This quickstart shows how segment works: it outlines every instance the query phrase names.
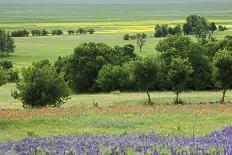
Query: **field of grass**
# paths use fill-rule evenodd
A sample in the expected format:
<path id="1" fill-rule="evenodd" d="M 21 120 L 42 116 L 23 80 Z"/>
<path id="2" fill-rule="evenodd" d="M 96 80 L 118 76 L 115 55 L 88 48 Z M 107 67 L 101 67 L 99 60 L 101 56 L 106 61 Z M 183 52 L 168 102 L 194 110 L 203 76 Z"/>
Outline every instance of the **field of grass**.
<path id="1" fill-rule="evenodd" d="M 146 93 L 141 92 L 137 92 L 114 94 L 109 93 L 93 94 L 73 94 L 70 99 L 61 108 L 29 109 L 23 109 L 21 102 L 12 98 L 10 94 L 11 90 L 15 89 L 15 84 L 7 84 L 0 87 L 0 141 L 18 140 L 30 136 L 74 135 L 99 135 L 106 134 L 113 135 L 134 134 L 156 132 L 166 135 L 183 133 L 189 137 L 194 134 L 199 135 L 207 134 L 213 130 L 219 130 L 228 125 L 232 125 L 232 108 L 231 103 L 223 105 L 215 104 L 196 105 L 194 104 L 181 106 L 167 105 L 173 102 L 175 95 L 171 92 L 151 92 L 151 97 L 153 102 L 158 103 L 153 106 L 143 106 L 147 98 Z M 97 30 L 96 34 L 90 35 L 72 35 L 37 37 L 15 38 L 16 47 L 16 53 L 6 58 L 13 61 L 18 69 L 29 66 L 32 62 L 47 59 L 53 61 L 60 56 L 66 56 L 72 54 L 75 47 L 84 42 L 103 42 L 111 46 L 119 45 L 132 44 L 136 46 L 136 41 L 123 41 L 123 35 L 129 33 L 146 32 L 148 36 L 145 46 L 141 52 L 136 48 L 135 52 L 141 56 L 148 56 L 156 53 L 155 47 L 160 39 L 153 38 L 154 25 L 159 24 L 167 24 L 171 25 L 182 24 L 187 16 L 194 13 L 206 16 L 209 20 L 226 26 L 232 28 L 231 10 L 232 6 L 231 2 L 221 3 L 217 2 L 211 3 L 180 3 L 169 5 L 162 4 L 142 5 L 63 5 L 59 4 L 53 5 L 20 4 L 22 5 L 0 4 L 0 27 L 4 28 L 10 31 L 17 29 L 25 29 L 29 30 L 37 28 L 50 30 L 55 29 L 63 29 L 61 30 L 76 29 L 79 27 L 91 27 Z M 185 102 L 192 103 L 216 101 L 221 99 L 222 93 L 218 91 L 205 92 L 186 92 L 180 95 Z M 215 37 L 222 39 L 226 35 L 232 35 L 232 29 L 227 31 L 214 33 Z M 228 91 L 226 100 L 232 100 L 232 91 Z M 99 107 L 93 107 L 93 102 L 97 102 Z"/>

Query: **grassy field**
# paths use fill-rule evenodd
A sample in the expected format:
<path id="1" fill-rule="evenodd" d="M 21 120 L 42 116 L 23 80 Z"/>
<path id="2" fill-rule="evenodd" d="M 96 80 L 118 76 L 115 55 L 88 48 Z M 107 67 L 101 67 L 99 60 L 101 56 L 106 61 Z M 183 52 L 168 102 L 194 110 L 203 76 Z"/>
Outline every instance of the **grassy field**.
<path id="1" fill-rule="evenodd" d="M 213 130 L 217 130 L 221 129 L 225 126 L 232 125 L 232 108 L 231 104 L 219 105 L 215 104 L 174 106 L 165 104 L 174 101 L 175 95 L 171 92 L 151 92 L 151 98 L 156 104 L 153 106 L 144 106 L 147 97 L 145 93 L 141 92 L 112 94 L 108 93 L 94 94 L 73 94 L 70 100 L 59 109 L 54 108 L 29 110 L 31 109 L 22 109 L 22 103 L 12 98 L 10 94 L 11 90 L 15 89 L 15 84 L 7 84 L 0 87 L 0 141 L 16 140 L 29 136 L 40 136 L 90 134 L 128 134 L 156 132 L 163 134 L 176 134 L 183 133 L 189 136 L 194 134 L 199 135 L 206 134 Z M 0 27 L 4 28 L 8 30 L 44 28 L 49 30 L 56 29 L 66 30 L 81 27 L 91 27 L 97 30 L 96 34 L 90 35 L 72 35 L 37 37 L 15 38 L 16 47 L 16 53 L 6 58 L 13 61 L 18 69 L 29 66 L 32 62 L 47 59 L 54 61 L 59 56 L 66 56 L 72 54 L 75 47 L 84 42 L 103 42 L 111 46 L 119 45 L 132 44 L 136 46 L 136 41 L 123 41 L 123 34 L 130 33 L 145 32 L 149 35 L 145 46 L 140 53 L 137 47 L 135 53 L 141 56 L 148 56 L 156 53 L 155 47 L 160 39 L 153 38 L 154 24 L 167 24 L 171 25 L 182 24 L 187 16 L 194 13 L 206 16 L 209 20 L 226 26 L 232 28 L 231 10 L 232 2 L 226 2 L 222 3 L 216 2 L 211 3 L 179 3 L 171 5 L 162 4 L 142 5 L 63 5 L 59 4 L 53 5 L 20 4 L 22 5 L 0 4 Z M 211 92 L 186 92 L 181 94 L 181 98 L 188 103 L 215 101 L 220 100 L 222 93 L 217 91 Z M 214 36 L 221 40 L 226 35 L 232 35 L 232 29 L 224 32 L 214 32 Z M 232 100 L 232 91 L 228 91 L 226 100 Z M 99 108 L 92 107 L 94 102 L 98 102 Z"/>

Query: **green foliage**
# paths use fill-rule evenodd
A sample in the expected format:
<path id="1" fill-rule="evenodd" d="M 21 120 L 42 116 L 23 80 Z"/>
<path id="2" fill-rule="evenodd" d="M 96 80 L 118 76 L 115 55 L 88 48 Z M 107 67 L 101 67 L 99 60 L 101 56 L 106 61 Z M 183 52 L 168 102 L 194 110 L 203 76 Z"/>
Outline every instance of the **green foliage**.
<path id="1" fill-rule="evenodd" d="M 3 69 L 8 70 L 13 68 L 13 62 L 5 59 L 6 60 L 1 60 L 0 63 L 0 65 Z"/>
<path id="2" fill-rule="evenodd" d="M 219 31 L 224 31 L 229 29 L 225 26 L 219 25 L 218 28 Z"/>
<path id="3" fill-rule="evenodd" d="M 67 70 L 70 84 L 74 90 L 79 91 L 92 91 L 96 89 L 96 79 L 98 75 L 98 73 L 104 65 L 108 64 L 117 65 L 121 65 L 126 62 L 132 59 L 136 56 L 133 52 L 134 52 L 134 47 L 131 45 L 127 45 L 123 47 L 115 46 L 117 47 L 112 48 L 102 43 L 95 43 L 89 42 L 91 43 L 84 43 L 79 46 L 75 49 L 74 54 L 70 57 L 68 71 Z"/>
<path id="4" fill-rule="evenodd" d="M 41 36 L 42 35 L 42 31 L 41 31 L 37 29 L 31 31 L 32 36 Z"/>
<path id="5" fill-rule="evenodd" d="M 17 70 L 10 69 L 6 71 L 7 73 L 7 81 L 10 82 L 15 82 L 19 81 L 19 74 Z"/>
<path id="6" fill-rule="evenodd" d="M 147 37 L 148 36 L 144 33 L 138 33 L 136 36 L 137 40 L 137 44 L 141 52 L 142 50 L 142 48 L 145 44 L 146 40 L 145 40 Z"/>
<path id="7" fill-rule="evenodd" d="M 135 79 L 135 80 L 139 87 L 147 92 L 148 98 L 148 104 L 151 104 L 151 98 L 150 100 L 149 89 L 154 86 L 153 85 L 157 84 L 157 80 L 158 81 L 161 69 L 160 61 L 159 59 L 154 57 L 149 57 L 151 58 L 147 58 L 140 60 L 136 61 L 134 65 L 133 71 L 133 75 Z"/>
<path id="8" fill-rule="evenodd" d="M 30 33 L 30 32 L 24 29 L 25 30 L 19 30 L 11 32 L 11 36 L 14 37 L 28 37 Z"/>
<path id="9" fill-rule="evenodd" d="M 72 35 L 76 32 L 73 30 L 69 30 L 67 31 L 69 35 Z"/>
<path id="10" fill-rule="evenodd" d="M 48 60 L 44 60 L 33 64 L 31 67 L 22 69 L 22 74 L 23 78 L 21 81 L 17 82 L 16 87 L 18 89 L 12 92 L 12 96 L 16 99 L 18 99 L 22 102 L 24 106 L 27 105 L 33 108 L 34 107 L 55 106 L 59 106 L 67 100 L 70 93 L 70 92 L 69 88 L 67 84 L 64 80 L 63 76 L 58 74 L 55 69 L 49 62 Z"/>
<path id="11" fill-rule="evenodd" d="M 211 31 L 213 32 L 217 30 L 217 24 L 216 26 L 215 22 L 211 22 L 210 25 L 211 23 Z"/>
<path id="12" fill-rule="evenodd" d="M 5 70 L 1 68 L 0 69 L 0 86 L 2 86 L 2 85 L 7 83 L 7 75 L 6 70 Z"/>
<path id="13" fill-rule="evenodd" d="M 164 24 L 162 25 L 156 25 L 155 28 L 155 32 L 154 36 L 157 38 L 163 37 L 167 37 L 169 35 L 178 35 L 182 34 L 182 30 L 180 25 L 178 25 L 174 27 L 169 27 L 168 25 Z"/>
<path id="14" fill-rule="evenodd" d="M 46 36 L 50 33 L 45 29 L 43 29 L 41 33 L 42 36 Z"/>
<path id="15" fill-rule="evenodd" d="M 205 52 L 206 50 L 202 44 L 198 43 L 196 43 L 189 38 L 190 37 L 182 36 L 171 36 L 159 42 L 156 48 L 156 50 L 160 52 L 161 54 L 161 58 L 165 63 L 164 70 L 164 74 L 168 75 L 167 74 L 168 69 L 171 63 L 173 58 L 177 58 L 188 59 L 192 65 L 193 69 L 194 70 L 188 85 L 189 89 L 194 89 L 200 90 L 212 88 L 212 81 L 210 80 L 212 76 L 212 71 L 209 59 Z"/>
<path id="16" fill-rule="evenodd" d="M 125 34 L 123 37 L 124 40 L 130 40 L 130 35 L 129 34 Z"/>
<path id="17" fill-rule="evenodd" d="M 193 69 L 191 63 L 187 60 L 189 59 L 185 59 L 178 57 L 180 58 L 173 58 L 171 62 L 170 67 L 168 71 L 168 80 L 172 87 L 172 90 L 177 94 L 176 103 L 179 103 L 179 94 L 187 88 L 187 84 L 190 79 L 191 74 L 193 73 Z"/>
<path id="18" fill-rule="evenodd" d="M 89 34 L 94 34 L 95 32 L 95 30 L 93 29 L 89 29 L 87 30 Z"/>
<path id="19" fill-rule="evenodd" d="M 129 69 L 128 69 L 124 66 L 119 66 L 105 65 L 107 66 L 103 66 L 101 70 L 99 72 L 98 77 L 96 81 L 98 86 L 103 90 L 106 91 L 123 90 L 129 90 L 130 86 L 132 82 L 131 81 Z"/>
<path id="20" fill-rule="evenodd" d="M 8 54 L 16 52 L 15 51 L 15 44 L 13 39 L 10 35 L 10 34 L 5 32 L 5 30 L 1 29 L 0 30 L 0 55 Z"/>
<path id="21" fill-rule="evenodd" d="M 186 22 L 183 27 L 184 33 L 185 34 L 192 34 L 197 36 L 198 37 L 204 37 L 207 33 L 213 29 L 211 23 L 208 22 L 207 19 L 201 16 L 195 15 L 191 15 L 187 17 Z"/>
<path id="22" fill-rule="evenodd" d="M 51 34 L 54 35 L 63 35 L 63 31 L 61 30 L 52 30 Z"/>
<path id="23" fill-rule="evenodd" d="M 224 102 L 225 94 L 227 90 L 227 89 L 231 89 L 232 87 L 232 53 L 227 51 L 219 51 L 214 58 L 213 65 L 214 63 L 214 69 L 213 76 L 216 83 L 218 87 L 222 90 L 223 90 L 223 95 L 222 102 Z"/>

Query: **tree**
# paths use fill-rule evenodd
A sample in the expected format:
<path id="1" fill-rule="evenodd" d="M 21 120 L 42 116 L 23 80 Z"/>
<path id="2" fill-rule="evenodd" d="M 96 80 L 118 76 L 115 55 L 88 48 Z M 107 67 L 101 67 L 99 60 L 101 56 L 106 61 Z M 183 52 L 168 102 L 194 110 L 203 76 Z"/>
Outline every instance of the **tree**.
<path id="1" fill-rule="evenodd" d="M 192 28 L 190 24 L 188 23 L 184 23 L 183 28 L 184 34 L 187 35 L 191 34 L 192 30 Z"/>
<path id="2" fill-rule="evenodd" d="M 42 34 L 42 32 L 41 31 L 36 29 L 37 30 L 32 30 L 31 32 L 32 36 L 41 36 Z"/>
<path id="3" fill-rule="evenodd" d="M 8 60 L 1 60 L 0 63 L 0 67 L 6 70 L 12 69 L 13 67 L 13 62 Z"/>
<path id="4" fill-rule="evenodd" d="M 217 86 L 222 90 L 223 94 L 221 102 L 223 103 L 225 101 L 225 97 L 227 90 L 232 88 L 232 54 L 230 52 L 226 51 L 219 51 L 214 58 L 213 65 L 214 63 L 214 69 L 213 76 Z"/>
<path id="5" fill-rule="evenodd" d="M 125 34 L 123 37 L 124 40 L 130 40 L 130 35 L 129 34 Z"/>
<path id="6" fill-rule="evenodd" d="M 135 80 L 139 87 L 146 91 L 148 98 L 148 104 L 151 104 L 151 100 L 149 92 L 149 90 L 152 86 L 156 84 L 159 78 L 160 70 L 161 72 L 161 67 L 159 59 L 154 57 L 149 57 L 151 58 L 146 58 L 135 62 L 134 66 L 133 73 Z"/>
<path id="7" fill-rule="evenodd" d="M 147 37 L 145 33 L 140 34 L 139 32 L 136 36 L 137 36 L 137 44 L 139 47 L 140 51 L 142 51 L 142 48 L 145 44 L 146 40 L 145 40 Z"/>
<path id="8" fill-rule="evenodd" d="M 74 54 L 70 57 L 68 64 L 69 64 L 67 68 L 68 70 L 66 73 L 68 74 L 69 82 L 71 86 L 75 91 L 86 92 L 90 91 L 94 91 L 97 89 L 96 86 L 96 79 L 98 75 L 99 72 L 104 65 L 109 64 L 119 66 L 126 62 L 131 60 L 132 59 L 137 56 L 133 53 L 134 51 L 134 46 L 130 45 L 127 45 L 123 47 L 115 46 L 117 47 L 112 48 L 103 43 L 96 43 L 90 42 L 88 43 L 84 43 L 80 45 L 74 50 Z"/>
<path id="9" fill-rule="evenodd" d="M 10 35 L 10 34 L 5 32 L 5 30 L 1 29 L 0 30 L 0 55 L 5 55 L 3 54 L 9 55 L 7 54 L 14 53 L 15 51 L 15 44 L 13 39 Z"/>
<path id="10" fill-rule="evenodd" d="M 47 36 L 49 33 L 47 30 L 43 29 L 41 33 L 42 36 Z"/>
<path id="11" fill-rule="evenodd" d="M 14 37 L 28 37 L 30 33 L 31 32 L 29 32 L 26 30 L 19 30 L 11 32 L 11 36 Z"/>
<path id="12" fill-rule="evenodd" d="M 189 79 L 193 71 L 191 64 L 188 60 L 189 59 L 183 59 L 179 57 L 180 58 L 173 58 L 171 62 L 170 67 L 168 71 L 168 80 L 170 83 L 172 87 L 172 89 L 175 93 L 176 94 L 176 98 L 175 103 L 178 104 L 180 103 L 179 96 L 179 94 L 185 90 Z"/>
<path id="13" fill-rule="evenodd" d="M 213 32 L 217 30 L 217 27 L 215 23 L 213 22 L 209 24 L 211 24 L 211 31 Z"/>
<path id="14" fill-rule="evenodd" d="M 59 106 L 65 102 L 70 94 L 70 92 L 69 88 L 62 75 L 57 74 L 57 73 L 54 67 L 50 64 L 48 60 L 42 60 L 42 61 L 35 63 L 33 63 L 31 67 L 25 68 L 22 70 L 22 74 L 23 78 L 22 80 L 16 83 L 16 88 L 18 89 L 14 91 L 13 90 L 12 95 L 15 99 L 19 99 L 23 103 L 23 107 L 27 105 L 33 108 L 36 107 L 55 106 Z"/>
<path id="15" fill-rule="evenodd" d="M 95 32 L 95 30 L 93 29 L 89 29 L 87 30 L 89 34 L 94 34 Z"/>
<path id="16" fill-rule="evenodd" d="M 51 34 L 54 35 L 63 35 L 63 31 L 61 30 L 52 30 Z"/>
<path id="17" fill-rule="evenodd" d="M 67 31 L 69 35 L 72 35 L 76 32 L 73 30 L 69 30 Z"/>
<path id="18" fill-rule="evenodd" d="M 124 90 L 128 89 L 131 82 L 131 80 L 129 70 L 127 70 L 125 66 L 120 66 L 106 65 L 104 66 L 103 66 L 101 70 L 100 70 L 96 81 L 100 88 L 105 91 L 123 90 Z"/>

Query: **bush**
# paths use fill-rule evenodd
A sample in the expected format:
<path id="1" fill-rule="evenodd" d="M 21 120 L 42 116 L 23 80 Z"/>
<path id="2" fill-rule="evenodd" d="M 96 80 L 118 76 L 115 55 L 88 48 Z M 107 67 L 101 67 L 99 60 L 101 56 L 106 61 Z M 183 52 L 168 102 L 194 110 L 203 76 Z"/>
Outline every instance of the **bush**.
<path id="1" fill-rule="evenodd" d="M 0 60 L 0 65 L 3 69 L 8 70 L 13 68 L 13 62 L 8 60 L 2 60 L 1 62 Z"/>
<path id="2" fill-rule="evenodd" d="M 229 29 L 225 26 L 219 25 L 218 28 L 219 31 L 224 31 Z"/>
<path id="3" fill-rule="evenodd" d="M 42 36 L 47 36 L 49 33 L 47 30 L 43 29 L 41 33 Z"/>
<path id="4" fill-rule="evenodd" d="M 16 84 L 16 88 L 18 89 L 12 92 L 12 96 L 16 99 L 18 99 L 22 102 L 24 106 L 36 107 L 55 106 L 59 106 L 67 100 L 69 95 L 70 95 L 70 91 L 68 86 L 66 82 L 64 80 L 63 76 L 58 74 L 55 69 L 49 62 L 48 60 L 45 60 L 35 63 L 30 67 L 26 69 L 25 67 L 22 71 L 22 73 L 23 79 Z"/>
<path id="5" fill-rule="evenodd" d="M 106 91 L 123 90 L 128 90 L 130 83 L 131 83 L 130 74 L 128 70 L 126 70 L 126 68 L 119 66 L 105 65 L 107 66 L 103 66 L 102 68 L 99 72 L 98 77 L 96 81 L 99 87 L 103 89 L 102 90 Z"/>
<path id="6" fill-rule="evenodd" d="M 19 75 L 17 70 L 9 69 L 11 70 L 7 70 L 7 81 L 10 82 L 17 82 L 19 79 Z"/>
<path id="7" fill-rule="evenodd" d="M 93 29 L 89 29 L 87 30 L 89 34 L 94 34 L 95 32 L 95 30 Z"/>
<path id="8" fill-rule="evenodd" d="M 63 35 L 63 31 L 61 30 L 52 30 L 51 34 L 54 35 Z"/>
<path id="9" fill-rule="evenodd" d="M 42 34 L 43 33 L 39 30 L 32 30 L 31 32 L 32 36 L 41 36 Z"/>
<path id="10" fill-rule="evenodd" d="M 178 25 L 174 27 L 169 27 L 168 25 L 164 24 L 162 25 L 156 25 L 155 28 L 155 32 L 154 36 L 158 38 L 163 37 L 167 37 L 169 35 L 177 35 L 182 34 L 182 30 L 180 25 Z"/>
<path id="11" fill-rule="evenodd" d="M 0 30 L 0 55 L 12 53 L 14 53 L 15 49 L 15 46 L 13 38 L 9 35 L 11 34 L 5 32 L 5 30 L 1 29 Z"/>
<path id="12" fill-rule="evenodd" d="M 1 86 L 6 83 L 7 83 L 7 74 L 5 70 L 1 68 L 0 69 L 0 86 Z"/>
<path id="13" fill-rule="evenodd" d="M 17 30 L 19 31 L 15 31 L 11 32 L 11 36 L 14 37 L 28 37 L 30 33 L 31 32 L 29 32 L 26 30 Z"/>
<path id="14" fill-rule="evenodd" d="M 67 31 L 69 35 L 72 35 L 76 32 L 73 30 L 69 30 Z"/>
<path id="15" fill-rule="evenodd" d="M 130 40 L 130 35 L 129 34 L 125 34 L 123 37 L 124 40 Z"/>

